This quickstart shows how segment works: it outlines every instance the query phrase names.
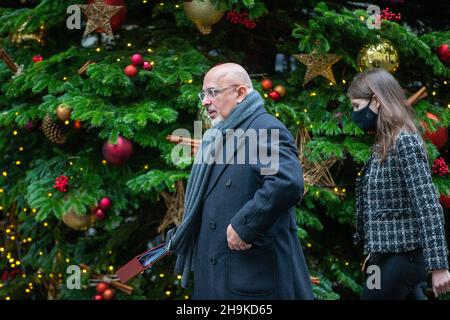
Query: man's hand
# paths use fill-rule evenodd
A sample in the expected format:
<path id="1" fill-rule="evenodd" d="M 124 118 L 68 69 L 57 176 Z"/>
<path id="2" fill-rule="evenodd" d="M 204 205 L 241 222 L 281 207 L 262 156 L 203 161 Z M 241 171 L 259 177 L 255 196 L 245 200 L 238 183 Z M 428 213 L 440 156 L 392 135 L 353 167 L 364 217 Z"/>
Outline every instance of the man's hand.
<path id="1" fill-rule="evenodd" d="M 230 224 L 227 228 L 227 237 L 228 245 L 231 250 L 246 250 L 250 249 L 252 245 L 247 243 L 242 240 Z"/>
<path id="2" fill-rule="evenodd" d="M 432 281 L 433 291 L 436 297 L 441 294 L 443 294 L 450 291 L 450 274 L 448 270 L 443 269 L 441 270 L 436 270 L 432 271 Z"/>

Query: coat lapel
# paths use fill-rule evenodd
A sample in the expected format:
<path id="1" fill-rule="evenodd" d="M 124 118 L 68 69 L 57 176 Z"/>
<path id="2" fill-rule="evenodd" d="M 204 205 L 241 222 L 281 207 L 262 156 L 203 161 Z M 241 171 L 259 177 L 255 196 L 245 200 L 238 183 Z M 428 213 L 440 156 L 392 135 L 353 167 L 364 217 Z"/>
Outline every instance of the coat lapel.
<path id="1" fill-rule="evenodd" d="M 236 153 L 239 147 L 244 143 L 245 143 L 245 139 L 242 140 L 240 145 L 234 145 L 234 150 L 233 148 L 232 156 L 227 157 L 224 164 L 219 166 L 219 165 L 214 164 L 215 168 L 213 168 L 213 173 L 211 176 L 211 180 L 209 184 L 208 185 L 207 190 L 205 194 L 204 199 L 205 200 L 209 194 L 213 189 L 223 172 L 230 162 L 231 159 L 236 156 Z M 262 108 L 256 112 L 250 117 L 245 121 L 244 121 L 242 125 L 235 129 L 241 128 L 245 132 L 248 128 L 252 120 L 261 114 L 267 112 L 264 107 L 260 107 Z M 218 170 L 219 171 L 215 174 L 214 175 L 214 170 Z"/>

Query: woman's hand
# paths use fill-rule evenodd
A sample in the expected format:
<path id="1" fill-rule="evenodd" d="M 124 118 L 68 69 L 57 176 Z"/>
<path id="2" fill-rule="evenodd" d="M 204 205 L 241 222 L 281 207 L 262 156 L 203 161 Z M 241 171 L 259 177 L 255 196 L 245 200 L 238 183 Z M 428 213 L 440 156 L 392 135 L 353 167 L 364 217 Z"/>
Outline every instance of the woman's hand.
<path id="1" fill-rule="evenodd" d="M 442 270 L 433 270 L 432 273 L 432 281 L 433 291 L 435 295 L 435 297 L 438 297 L 438 295 L 443 294 L 450 291 L 450 275 L 449 271 L 445 269 L 440 269 Z"/>

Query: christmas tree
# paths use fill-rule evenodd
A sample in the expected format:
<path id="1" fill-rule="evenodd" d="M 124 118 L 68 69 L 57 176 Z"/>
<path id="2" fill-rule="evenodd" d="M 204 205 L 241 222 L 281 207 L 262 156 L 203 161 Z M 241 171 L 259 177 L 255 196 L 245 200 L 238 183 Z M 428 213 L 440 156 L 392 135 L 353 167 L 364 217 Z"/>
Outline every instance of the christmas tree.
<path id="1" fill-rule="evenodd" d="M 371 67 L 385 67 L 400 81 L 423 129 L 433 175 L 448 220 L 450 203 L 450 177 L 448 173 L 449 77 L 449 57 L 448 4 L 422 6 L 416 1 L 375 1 L 378 11 L 366 3 L 350 2 L 232 0 L 153 1 L 94 0 L 25 0 L 0 2 L 0 272 L 0 299 L 190 299 L 191 290 L 181 288 L 179 275 L 173 274 L 174 256 L 168 256 L 125 285 L 104 282 L 103 274 L 113 281 L 115 271 L 135 256 L 163 242 L 166 231 L 181 222 L 185 187 L 192 159 L 184 158 L 175 164 L 172 160 L 173 145 L 166 137 L 182 127 L 193 134 L 194 121 L 208 122 L 198 98 L 204 74 L 210 67 L 223 62 L 237 62 L 250 72 L 254 86 L 266 99 L 266 109 L 284 123 L 296 139 L 305 176 L 306 193 L 296 209 L 299 231 L 312 278 L 314 295 L 319 299 L 356 299 L 361 291 L 363 250 L 353 244 L 355 205 L 354 184 L 360 170 L 369 157 L 373 136 L 364 134 L 351 119 L 351 105 L 345 91 L 356 73 Z M 81 282 L 71 281 L 78 270 Z"/>

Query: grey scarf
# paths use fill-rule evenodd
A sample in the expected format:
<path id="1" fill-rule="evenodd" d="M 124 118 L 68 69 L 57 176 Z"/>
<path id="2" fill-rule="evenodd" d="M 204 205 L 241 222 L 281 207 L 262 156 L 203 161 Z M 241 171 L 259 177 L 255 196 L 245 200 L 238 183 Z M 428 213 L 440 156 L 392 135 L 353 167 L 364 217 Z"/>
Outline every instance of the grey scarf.
<path id="1" fill-rule="evenodd" d="M 186 288 L 188 283 L 189 273 L 193 271 L 196 245 L 196 236 L 201 220 L 201 212 L 203 201 L 209 182 L 210 175 L 213 167 L 211 148 L 214 148 L 214 141 L 223 141 L 220 139 L 214 139 L 214 135 L 218 133 L 225 136 L 226 130 L 238 128 L 241 124 L 257 111 L 259 107 L 264 105 L 264 101 L 256 90 L 248 94 L 246 98 L 234 108 L 232 112 L 227 119 L 223 121 L 213 128 L 206 131 L 203 137 L 202 144 L 197 153 L 195 159 L 188 181 L 185 198 L 183 219 L 179 226 L 174 230 L 169 231 L 167 245 L 166 249 L 173 252 L 177 255 L 175 270 L 177 274 L 182 274 L 182 287 Z"/>

